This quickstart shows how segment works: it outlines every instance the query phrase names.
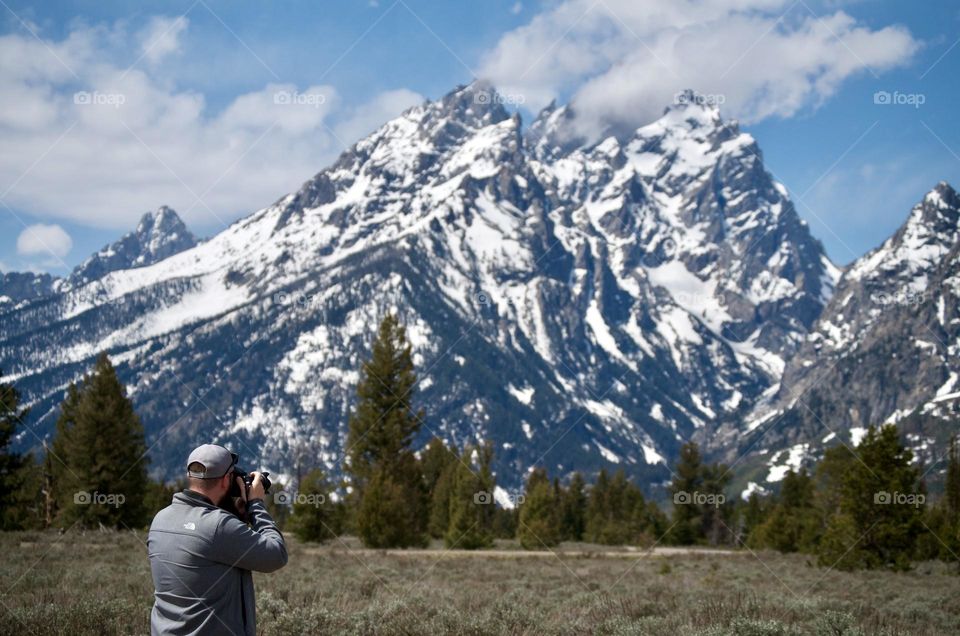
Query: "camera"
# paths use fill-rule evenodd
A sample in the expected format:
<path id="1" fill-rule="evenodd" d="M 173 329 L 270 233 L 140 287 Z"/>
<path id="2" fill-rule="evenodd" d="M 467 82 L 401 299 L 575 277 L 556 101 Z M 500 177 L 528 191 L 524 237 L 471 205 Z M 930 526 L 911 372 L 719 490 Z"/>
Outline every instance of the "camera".
<path id="1" fill-rule="evenodd" d="M 234 466 L 234 477 L 240 477 L 248 490 L 251 486 L 254 478 L 253 474 L 246 471 L 238 466 Z M 240 497 L 243 496 L 235 479 L 231 483 L 230 490 L 227 495 L 230 497 Z M 268 493 L 272 482 L 268 479 L 269 472 L 260 472 L 265 494 Z"/>

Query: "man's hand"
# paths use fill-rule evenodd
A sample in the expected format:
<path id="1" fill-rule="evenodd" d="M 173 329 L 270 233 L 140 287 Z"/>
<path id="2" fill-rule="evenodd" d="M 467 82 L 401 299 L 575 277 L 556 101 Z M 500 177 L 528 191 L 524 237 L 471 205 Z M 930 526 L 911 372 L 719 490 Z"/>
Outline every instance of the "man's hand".
<path id="1" fill-rule="evenodd" d="M 262 479 L 262 474 L 258 472 L 252 472 L 251 474 L 254 478 L 247 494 L 247 500 L 264 499 L 266 495 Z"/>

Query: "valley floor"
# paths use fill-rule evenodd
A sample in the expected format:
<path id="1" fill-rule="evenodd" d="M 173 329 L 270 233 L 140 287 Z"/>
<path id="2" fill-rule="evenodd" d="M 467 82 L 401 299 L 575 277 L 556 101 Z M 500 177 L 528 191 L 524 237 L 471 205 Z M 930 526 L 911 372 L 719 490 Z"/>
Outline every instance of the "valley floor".
<path id="1" fill-rule="evenodd" d="M 504 543 L 491 552 L 466 554 L 438 549 L 397 553 L 361 550 L 350 540 L 319 546 L 290 542 L 290 564 L 272 575 L 256 575 L 258 632 L 269 635 L 304 634 L 639 634 L 687 635 L 872 634 L 960 634 L 960 578 L 951 565 L 924 562 L 905 574 L 878 572 L 845 573 L 814 567 L 805 556 L 767 553 L 659 549 L 652 553 L 578 545 L 564 546 L 556 553 L 533 553 L 540 558 L 523 557 L 514 544 Z M 152 587 L 143 533 L 0 533 L 0 634 L 148 634 Z"/>

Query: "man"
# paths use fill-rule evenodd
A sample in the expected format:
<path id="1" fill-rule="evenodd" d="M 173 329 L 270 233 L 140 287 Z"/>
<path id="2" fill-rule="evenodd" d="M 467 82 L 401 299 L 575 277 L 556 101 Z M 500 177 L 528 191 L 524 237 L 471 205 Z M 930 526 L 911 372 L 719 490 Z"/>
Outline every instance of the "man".
<path id="1" fill-rule="evenodd" d="M 190 635 L 231 634 L 252 636 L 256 635 L 254 590 L 251 571 L 272 572 L 287 564 L 287 554 L 283 538 L 264 506 L 265 493 L 261 475 L 256 472 L 248 492 L 240 477 L 233 474 L 237 457 L 222 446 L 207 444 L 194 449 L 187 461 L 189 488 L 174 495 L 172 504 L 159 512 L 151 524 L 147 543 L 155 591 L 155 602 L 151 616 L 152 635 Z M 238 481 L 250 528 L 235 515 L 219 507 L 225 500 L 234 480 Z"/>

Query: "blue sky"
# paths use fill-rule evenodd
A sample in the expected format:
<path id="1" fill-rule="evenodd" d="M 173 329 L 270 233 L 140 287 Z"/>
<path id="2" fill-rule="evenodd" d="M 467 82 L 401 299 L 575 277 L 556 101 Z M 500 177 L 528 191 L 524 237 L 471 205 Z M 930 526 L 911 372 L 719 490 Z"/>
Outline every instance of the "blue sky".
<path id="1" fill-rule="evenodd" d="M 960 186 L 960 134 L 955 117 L 960 90 L 960 7 L 953 2 L 721 0 L 666 4 L 661 0 L 427 2 L 416 0 L 309 2 L 23 2 L 4 0 L 0 10 L 0 168 L 0 269 L 40 269 L 60 274 L 134 226 L 139 215 L 164 203 L 176 208 L 195 232 L 206 237 L 301 185 L 364 132 L 423 98 L 433 99 L 477 76 L 489 77 L 505 92 L 521 96 L 524 120 L 551 96 L 583 106 L 584 122 L 644 124 L 666 105 L 679 83 L 726 97 L 721 112 L 738 116 L 760 143 L 768 169 L 790 189 L 800 213 L 837 263 L 844 264 L 880 243 L 902 222 L 911 206 L 940 179 Z M 274 98 L 278 91 L 317 99 L 277 114 Z M 98 105 L 76 105 L 78 91 L 101 96 Z M 718 50 L 725 56 L 721 74 L 710 70 Z M 38 226 L 35 241 L 18 241 L 26 228 Z M 874 103 L 879 90 L 904 103 Z M 124 96 L 124 104 L 110 103 L 112 94 Z"/>

